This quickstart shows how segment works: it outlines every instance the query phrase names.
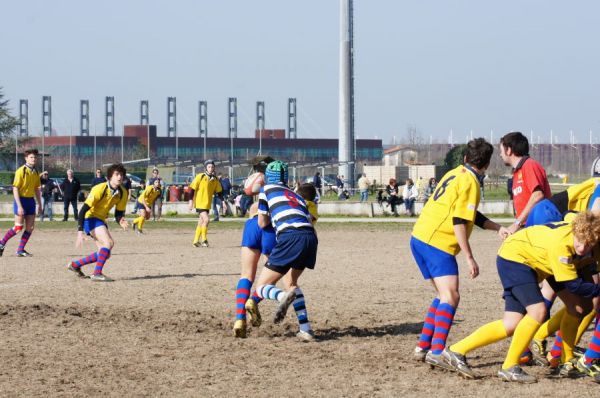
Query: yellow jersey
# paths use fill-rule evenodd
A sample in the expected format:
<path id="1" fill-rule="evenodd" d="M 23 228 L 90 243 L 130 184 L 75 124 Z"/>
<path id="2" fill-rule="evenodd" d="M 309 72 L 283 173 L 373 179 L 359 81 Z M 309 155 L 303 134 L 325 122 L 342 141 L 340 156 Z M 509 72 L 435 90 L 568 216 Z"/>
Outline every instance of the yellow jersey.
<path id="1" fill-rule="evenodd" d="M 163 193 L 161 189 L 157 189 L 153 186 L 150 187 L 147 187 L 145 190 L 141 191 L 137 201 L 142 204 L 151 207 L 159 196 Z"/>
<path id="2" fill-rule="evenodd" d="M 28 167 L 29 166 L 25 165 L 16 170 L 12 186 L 18 188 L 19 196 L 26 198 L 31 198 L 35 196 L 35 191 L 41 187 L 41 183 L 39 175 L 37 171 L 33 168 Z"/>
<path id="3" fill-rule="evenodd" d="M 466 167 L 461 165 L 445 174 L 437 186 L 435 191 L 426 203 L 413 229 L 412 235 L 417 239 L 452 255 L 456 255 L 460 250 L 454 231 L 453 216 L 469 221 L 466 225 L 467 231 L 467 238 L 471 234 L 476 216 L 476 212 L 480 201 L 480 183 L 474 172 Z"/>
<path id="4" fill-rule="evenodd" d="M 222 192 L 222 187 L 217 177 L 213 176 L 209 176 L 205 173 L 201 173 L 196 176 L 189 187 L 195 191 L 194 200 L 194 207 L 197 209 L 203 209 L 208 210 L 211 208 L 213 195 L 216 193 Z"/>
<path id="5" fill-rule="evenodd" d="M 574 239 L 571 222 L 556 222 L 547 224 L 528 227 L 508 237 L 501 246 L 497 255 L 507 260 L 523 264 L 533 269 L 538 276 L 538 282 L 553 275 L 557 282 L 569 281 L 578 278 L 577 270 L 600 259 L 600 251 L 597 244 L 591 254 L 582 257 L 576 254 L 574 246 Z"/>
<path id="6" fill-rule="evenodd" d="M 566 190 L 568 195 L 568 210 L 580 212 L 584 211 L 588 209 L 589 201 L 593 194 L 596 188 L 600 183 L 600 178 L 591 178 L 581 183 L 574 185 L 570 187 Z"/>
<path id="7" fill-rule="evenodd" d="M 311 222 L 313 225 L 317 223 L 318 217 L 318 208 L 316 203 L 312 201 L 308 200 L 305 200 L 309 213 L 311 216 Z"/>
<path id="8" fill-rule="evenodd" d="M 115 190 L 111 189 L 108 182 L 97 185 L 93 187 L 84 203 L 88 205 L 90 208 L 86 213 L 84 218 L 97 218 L 101 220 L 106 220 L 109 212 L 116 204 L 116 211 L 125 211 L 128 198 L 128 193 L 126 188 L 120 186 Z"/>

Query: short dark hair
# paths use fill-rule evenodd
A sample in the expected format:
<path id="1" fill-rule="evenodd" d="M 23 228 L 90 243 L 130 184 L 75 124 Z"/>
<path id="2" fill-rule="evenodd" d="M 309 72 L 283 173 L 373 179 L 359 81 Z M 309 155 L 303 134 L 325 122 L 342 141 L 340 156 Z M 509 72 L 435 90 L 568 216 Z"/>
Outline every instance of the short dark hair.
<path id="1" fill-rule="evenodd" d="M 33 154 L 37 156 L 39 153 L 40 152 L 36 149 L 28 149 L 24 151 L 24 156 L 26 157 L 30 155 L 31 154 Z"/>
<path id="2" fill-rule="evenodd" d="M 490 162 L 493 151 L 493 146 L 489 143 L 483 138 L 477 138 L 468 142 L 464 153 L 465 155 L 465 162 L 480 169 L 488 166 Z"/>
<path id="3" fill-rule="evenodd" d="M 517 156 L 525 156 L 529 155 L 529 145 L 527 137 L 520 132 L 512 132 L 503 136 L 500 140 L 501 146 L 502 144 L 505 149 L 510 148 L 513 154 Z"/>
<path id="4" fill-rule="evenodd" d="M 315 186 L 311 183 L 303 183 L 298 187 L 297 192 L 303 199 L 311 201 L 314 201 L 316 197 L 317 193 Z"/>
<path id="5" fill-rule="evenodd" d="M 126 170 L 122 163 L 116 163 L 108 167 L 107 172 L 107 177 L 110 179 L 115 171 L 119 172 L 124 178 L 126 175 Z"/>

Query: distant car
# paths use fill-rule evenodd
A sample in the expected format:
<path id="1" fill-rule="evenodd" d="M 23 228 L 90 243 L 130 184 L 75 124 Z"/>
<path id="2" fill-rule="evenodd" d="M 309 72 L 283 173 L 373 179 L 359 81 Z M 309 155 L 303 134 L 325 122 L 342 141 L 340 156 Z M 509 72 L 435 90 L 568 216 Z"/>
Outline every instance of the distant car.
<path id="1" fill-rule="evenodd" d="M 139 188 L 141 184 L 142 180 L 140 177 L 128 173 L 126 174 L 129 179 L 130 179 L 131 183 L 131 187 L 132 189 Z"/>

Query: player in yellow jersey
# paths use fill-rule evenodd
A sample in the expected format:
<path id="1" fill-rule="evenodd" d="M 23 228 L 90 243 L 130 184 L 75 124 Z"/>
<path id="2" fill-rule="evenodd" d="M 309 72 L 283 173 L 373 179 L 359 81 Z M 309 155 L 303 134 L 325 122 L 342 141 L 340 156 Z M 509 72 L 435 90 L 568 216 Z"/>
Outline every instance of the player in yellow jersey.
<path id="1" fill-rule="evenodd" d="M 155 201 L 162 195 L 161 183 L 160 179 L 155 179 L 153 185 L 147 188 L 141 192 L 137 200 L 140 207 L 140 216 L 135 219 L 132 223 L 134 232 L 141 234 L 143 233 L 143 226 L 146 220 L 150 218 L 151 214 L 151 210 L 153 206 Z"/>
<path id="2" fill-rule="evenodd" d="M 570 211 L 579 212 L 589 210 L 600 214 L 600 178 L 591 178 L 583 182 L 572 186 L 566 190 L 555 194 L 548 199 L 543 200 L 535 205 L 527 218 L 526 227 L 560 221 Z M 549 334 L 556 332 L 553 328 L 548 328 L 543 326 L 539 330 L 532 342 L 531 351 L 536 364 L 544 366 L 551 364 L 555 368 L 560 362 L 562 346 L 562 336 L 559 332 L 550 353 L 546 353 L 546 340 Z M 547 309 L 547 315 L 549 316 L 552 305 L 556 297 L 555 291 L 549 282 L 545 280 L 542 284 L 542 293 Z M 585 317 L 580 326 L 581 332 L 577 334 L 579 338 L 595 316 L 595 309 L 589 315 Z M 560 325 L 560 318 L 552 320 L 552 326 Z M 555 317 L 562 317 L 562 312 L 555 314 Z M 595 306 L 597 309 L 599 300 L 595 299 Z"/>
<path id="3" fill-rule="evenodd" d="M 215 164 L 213 160 L 207 160 L 204 162 L 205 172 L 198 174 L 190 185 L 192 196 L 189 202 L 190 211 L 195 208 L 199 216 L 198 224 L 196 230 L 194 239 L 192 244 L 196 247 L 208 247 L 207 232 L 208 226 L 210 219 L 209 214 L 212 202 L 213 194 L 222 192 L 221 184 L 215 174 Z"/>
<path id="4" fill-rule="evenodd" d="M 451 364 L 462 375 L 469 378 L 475 378 L 475 374 L 467 364 L 465 355 L 473 350 L 513 336 L 507 355 L 498 376 L 505 381 L 525 383 L 533 383 L 537 381 L 535 377 L 524 372 L 519 365 L 520 356 L 528 345 L 545 318 L 546 310 L 539 286 L 539 282 L 550 277 L 563 284 L 569 294 L 564 296 L 567 307 L 579 307 L 579 314 L 566 313 L 561 324 L 564 333 L 566 350 L 568 337 L 573 338 L 579 322 L 568 319 L 580 317 L 585 313 L 586 302 L 583 297 L 600 294 L 600 286 L 586 281 L 580 277 L 579 270 L 590 264 L 590 254 L 600 238 L 600 217 L 590 212 L 579 213 L 572 223 L 565 222 L 553 223 L 526 228 L 507 238 L 498 251 L 497 262 L 498 273 L 504 290 L 505 310 L 503 319 L 486 324 L 464 339 L 450 346 L 446 351 Z M 577 305 L 570 305 L 577 301 Z"/>
<path id="5" fill-rule="evenodd" d="M 450 365 L 443 357 L 447 337 L 460 299 L 458 271 L 456 256 L 462 249 L 466 257 L 472 279 L 479 275 L 479 267 L 473 255 L 468 241 L 474 225 L 487 229 L 497 231 L 502 238 L 508 236 L 508 230 L 493 222 L 477 211 L 480 199 L 481 186 L 493 152 L 493 147 L 481 137 L 470 141 L 467 145 L 464 156 L 465 164 L 450 171 L 442 178 L 435 191 L 426 204 L 414 227 L 410 243 L 412 253 L 424 278 L 432 282 L 436 295 L 428 310 L 418 345 L 415 349 L 415 357 L 419 360 L 424 360 L 431 365 L 449 369 Z"/>
<path id="6" fill-rule="evenodd" d="M 38 153 L 37 149 L 33 149 L 24 151 L 25 165 L 16 170 L 13 182 L 13 192 L 14 200 L 13 207 L 15 218 L 14 226 L 7 231 L 5 235 L 0 241 L 0 257 L 3 254 L 6 243 L 23 229 L 23 224 L 25 224 L 25 229 L 22 235 L 16 254 L 20 257 L 29 257 L 32 255 L 26 251 L 25 247 L 34 229 L 36 212 L 36 203 L 34 196 L 37 200 L 37 214 L 42 214 L 41 185 L 39 174 L 35 168 Z"/>
<path id="7" fill-rule="evenodd" d="M 88 277 L 80 270 L 84 265 L 96 262 L 94 272 L 89 278 L 93 281 L 110 281 L 113 280 L 103 274 L 103 267 L 110 256 L 114 243 L 113 239 L 108 229 L 106 222 L 110 210 L 115 206 L 115 219 L 125 231 L 129 226 L 124 216 L 129 192 L 122 186 L 123 179 L 126 174 L 126 170 L 122 164 L 112 164 L 107 171 L 108 181 L 94 186 L 90 192 L 79 213 L 78 220 L 78 232 L 76 246 L 81 246 L 84 232 L 93 238 L 99 250 L 79 260 L 68 262 L 67 268 L 82 278 Z"/>
<path id="8" fill-rule="evenodd" d="M 311 222 L 313 225 L 317 223 L 318 217 L 318 208 L 316 203 L 317 193 L 316 187 L 311 183 L 305 183 L 298 186 L 297 193 L 306 201 L 307 208 L 311 217 Z"/>

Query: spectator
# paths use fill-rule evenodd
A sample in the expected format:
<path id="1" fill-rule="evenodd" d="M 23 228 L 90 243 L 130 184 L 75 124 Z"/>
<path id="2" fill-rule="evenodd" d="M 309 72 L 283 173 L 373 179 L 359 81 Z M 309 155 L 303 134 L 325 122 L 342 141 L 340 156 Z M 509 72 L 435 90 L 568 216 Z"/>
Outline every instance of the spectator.
<path id="1" fill-rule="evenodd" d="M 42 196 L 43 208 L 40 221 L 44 221 L 44 217 L 48 217 L 50 221 L 53 221 L 53 213 L 54 193 L 56 190 L 56 186 L 54 181 L 48 177 L 48 171 L 44 171 L 40 176 L 41 187 L 42 191 Z"/>
<path id="2" fill-rule="evenodd" d="M 367 178 L 365 173 L 362 173 L 362 175 L 358 180 L 358 186 L 360 193 L 360 202 L 364 202 L 368 201 L 368 196 L 369 192 L 368 191 L 371 184 L 370 180 Z"/>
<path id="3" fill-rule="evenodd" d="M 232 212 L 228 202 L 231 194 L 232 186 L 231 181 L 226 173 L 221 179 L 220 177 L 221 186 L 223 190 L 222 192 L 223 196 L 222 207 L 221 211 L 223 216 L 231 216 Z"/>
<path id="4" fill-rule="evenodd" d="M 316 189 L 318 194 L 321 195 L 322 193 L 322 189 L 323 185 L 321 176 L 320 172 L 316 172 L 313 178 L 313 185 L 314 185 Z"/>
<path id="5" fill-rule="evenodd" d="M 437 186 L 437 182 L 435 178 L 430 178 L 424 192 L 425 201 L 426 201 L 430 198 L 429 197 L 433 195 Z"/>
<path id="6" fill-rule="evenodd" d="M 102 170 L 100 169 L 96 169 L 95 176 L 92 181 L 91 186 L 92 188 L 96 185 L 106 182 L 106 178 L 102 175 Z"/>
<path id="7" fill-rule="evenodd" d="M 397 182 L 395 178 L 391 178 L 388 185 L 386 185 L 385 190 L 388 196 L 388 202 L 391 207 L 391 210 L 394 216 L 398 216 L 397 206 L 402 203 L 402 199 L 399 194 L 399 188 Z"/>
<path id="8" fill-rule="evenodd" d="M 69 213 L 69 206 L 72 206 L 73 210 L 73 214 L 75 221 L 77 221 L 78 213 L 77 204 L 77 200 L 79 192 L 81 187 L 80 182 L 74 175 L 73 171 L 70 168 L 67 172 L 67 178 L 64 179 L 60 187 L 63 192 L 64 212 L 63 221 L 67 221 Z"/>
<path id="9" fill-rule="evenodd" d="M 403 189 L 403 198 L 406 211 L 406 214 L 410 216 L 415 216 L 414 208 L 414 204 L 418 196 L 418 191 L 412 179 L 406 179 L 406 183 Z"/>
<path id="10" fill-rule="evenodd" d="M 336 188 L 338 196 L 338 199 L 342 199 L 341 198 L 344 188 L 343 176 L 337 175 L 336 178 Z"/>

